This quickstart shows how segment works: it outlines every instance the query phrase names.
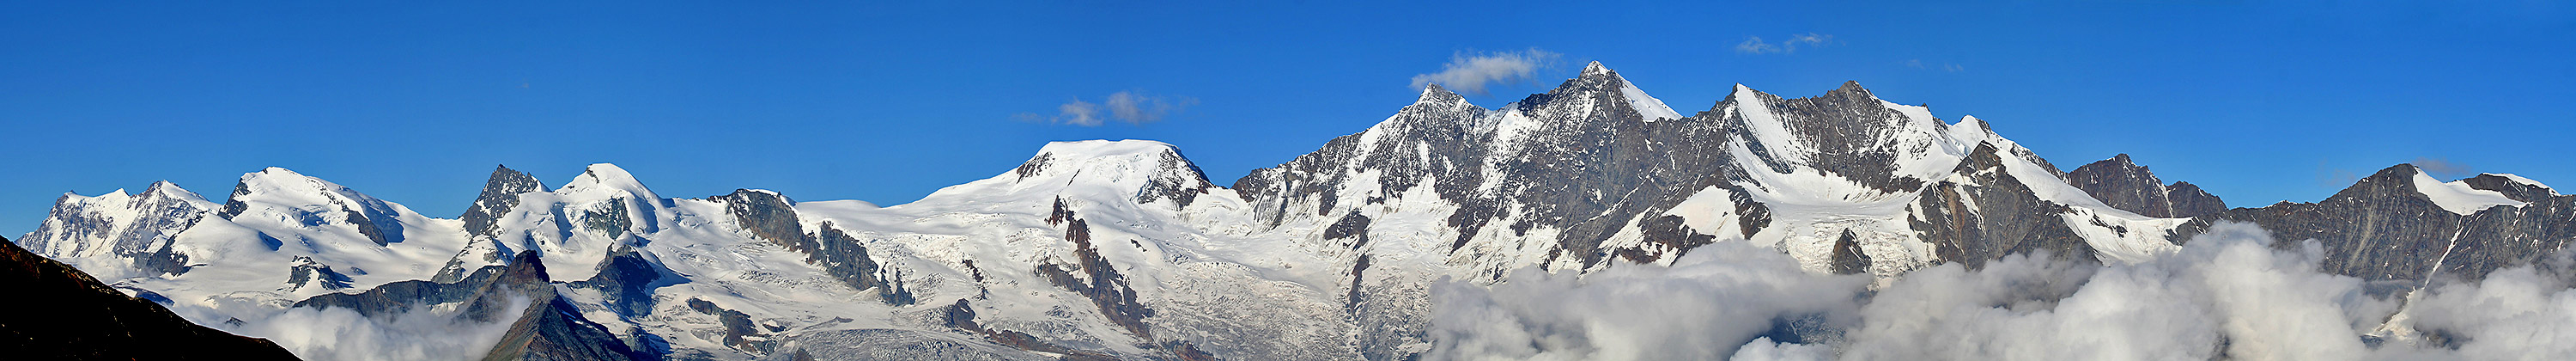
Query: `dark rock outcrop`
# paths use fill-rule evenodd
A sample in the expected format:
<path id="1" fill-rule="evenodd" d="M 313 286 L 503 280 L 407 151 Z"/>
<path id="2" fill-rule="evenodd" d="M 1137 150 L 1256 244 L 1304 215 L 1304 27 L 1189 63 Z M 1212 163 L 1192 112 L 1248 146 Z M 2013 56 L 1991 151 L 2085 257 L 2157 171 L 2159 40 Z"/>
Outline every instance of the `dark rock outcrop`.
<path id="1" fill-rule="evenodd" d="M 1138 302 L 1135 291 L 1127 285 L 1127 281 L 1094 247 L 1087 222 L 1077 216 L 1058 199 L 1055 214 L 1064 215 L 1061 222 L 1053 222 L 1065 227 L 1065 239 L 1075 243 L 1075 265 L 1044 263 L 1037 266 L 1036 272 L 1056 286 L 1079 294 L 1091 301 L 1108 321 L 1143 339 L 1152 339 L 1150 327 L 1142 320 L 1153 315 L 1154 311 Z"/>
<path id="2" fill-rule="evenodd" d="M 827 221 L 820 224 L 816 231 L 805 230 L 791 200 L 774 192 L 739 189 L 732 194 L 709 198 L 724 204 L 739 225 L 757 238 L 805 255 L 805 262 L 818 266 L 835 279 L 857 290 L 876 290 L 886 304 L 907 305 L 914 303 L 911 293 L 896 279 L 879 273 L 881 269 L 858 239 L 850 236 Z"/>
<path id="3" fill-rule="evenodd" d="M 2510 199 L 2526 202 L 2541 202 L 2560 195 L 2553 189 L 2544 186 L 2520 182 L 2512 178 L 2495 174 L 2480 174 L 2480 175 L 2462 180 L 2475 189 L 2494 191 L 2501 193 Z"/>
<path id="4" fill-rule="evenodd" d="M 749 352 L 768 353 L 776 347 L 775 341 L 763 337 L 756 340 L 751 338 L 765 335 L 762 329 L 756 325 L 749 315 L 738 311 L 723 308 L 708 301 L 692 298 L 685 303 L 691 310 L 712 316 L 716 316 L 723 327 L 723 335 L 721 340 L 726 346 Z"/>
<path id="5" fill-rule="evenodd" d="M 1871 259 L 1856 241 L 1856 232 L 1846 229 L 1833 245 L 1830 271 L 1835 274 L 1858 274 L 1870 272 Z"/>
<path id="6" fill-rule="evenodd" d="M 751 233 L 755 237 L 799 253 L 812 253 L 817 247 L 801 226 L 800 220 L 789 199 L 774 192 L 737 189 L 734 193 L 710 198 L 726 205 L 728 213 L 736 219 L 738 225 Z"/>
<path id="7" fill-rule="evenodd" d="M 524 193 L 541 192 L 545 190 L 543 184 L 532 176 L 497 164 L 476 200 L 460 217 L 464 224 L 464 229 L 472 236 L 480 238 L 489 238 L 497 236 L 498 227 L 495 222 L 519 204 L 519 196 Z"/>
<path id="8" fill-rule="evenodd" d="M 2026 184 L 2006 172 L 1998 148 L 1988 144 L 1980 145 L 1956 167 L 1956 177 L 1965 177 L 1969 182 L 1943 181 L 1926 190 L 1916 203 L 1923 218 L 1909 220 L 1911 226 L 1924 241 L 1933 245 L 1935 254 L 1943 261 L 1961 263 L 1972 269 L 1981 268 L 1984 263 L 2011 254 L 2028 254 L 2045 251 L 2059 258 L 2090 262 L 2095 260 L 2094 249 L 2068 227 L 2060 216 L 2070 211 L 2065 206 L 2037 198 Z"/>
<path id="9" fill-rule="evenodd" d="M 331 290 L 345 289 L 351 287 L 352 279 L 344 274 L 338 272 L 328 265 L 319 263 L 308 257 L 296 256 L 292 260 L 288 271 L 289 275 L 286 290 L 294 290 L 309 286 L 316 286 Z"/>
<path id="10" fill-rule="evenodd" d="M 2066 181 L 2111 207 L 2153 217 L 2166 218 L 2186 218 L 2215 213 L 2226 209 L 2224 202 L 2188 183 L 2178 182 L 2168 185 L 2154 175 L 2147 167 L 2134 164 L 2128 155 L 2124 153 L 2108 159 L 2085 165 L 2065 174 Z"/>
<path id="11" fill-rule="evenodd" d="M 2167 199 L 2172 205 L 2174 217 L 2196 217 L 2202 215 L 2213 214 L 2228 209 L 2224 202 L 2218 197 L 2203 190 L 2196 185 L 2186 182 L 2178 181 L 2166 186 Z"/>
<path id="12" fill-rule="evenodd" d="M 485 360 L 651 360 L 659 357 L 632 348 L 603 326 L 584 318 L 580 309 L 563 298 L 555 290 L 536 252 L 530 251 L 520 253 L 495 282 L 485 287 L 484 299 L 504 297 L 500 292 L 510 292 L 528 297 L 527 307 L 521 312 L 501 339 L 485 356 Z"/>
<path id="13" fill-rule="evenodd" d="M 595 276 L 587 280 L 568 282 L 566 287 L 597 290 L 602 296 L 606 306 L 618 314 L 631 317 L 649 314 L 654 304 L 653 289 L 668 285 L 664 280 L 670 274 L 663 266 L 652 261 L 630 248 L 620 250 L 609 255 L 606 261 L 601 263 Z"/>
<path id="14" fill-rule="evenodd" d="M 912 294 L 898 278 L 881 274 L 881 266 L 873 260 L 859 239 L 852 237 L 828 221 L 821 224 L 815 238 L 819 239 L 818 246 L 822 248 L 819 252 L 809 255 L 807 262 L 822 267 L 826 273 L 855 289 L 875 289 L 885 302 L 892 305 L 910 305 L 916 302 Z"/>
<path id="15" fill-rule="evenodd" d="M 0 354 L 12 359 L 45 360 L 293 360 L 297 357 L 267 340 L 240 336 L 201 326 L 180 317 L 152 301 L 124 294 L 67 265 L 34 254 L 5 239 L 0 239 L 0 289 L 10 290 L 8 296 L 0 298 L 0 309 L 11 310 L 0 314 Z"/>

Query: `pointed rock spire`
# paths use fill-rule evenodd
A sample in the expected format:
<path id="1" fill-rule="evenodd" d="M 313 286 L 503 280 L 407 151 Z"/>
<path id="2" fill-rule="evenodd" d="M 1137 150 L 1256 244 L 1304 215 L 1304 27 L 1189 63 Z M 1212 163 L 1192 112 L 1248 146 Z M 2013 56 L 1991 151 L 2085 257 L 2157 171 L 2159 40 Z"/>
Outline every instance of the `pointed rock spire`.
<path id="1" fill-rule="evenodd" d="M 1464 102 L 1463 96 L 1449 90 L 1437 84 L 1426 84 L 1424 88 L 1417 98 L 1416 104 L 1444 103 L 1451 102 Z"/>
<path id="2" fill-rule="evenodd" d="M 545 191 L 543 184 L 531 175 L 508 168 L 502 165 L 497 165 L 477 199 L 460 217 L 469 235 L 488 238 L 494 236 L 497 229 L 495 221 L 519 204 L 519 194 Z"/>

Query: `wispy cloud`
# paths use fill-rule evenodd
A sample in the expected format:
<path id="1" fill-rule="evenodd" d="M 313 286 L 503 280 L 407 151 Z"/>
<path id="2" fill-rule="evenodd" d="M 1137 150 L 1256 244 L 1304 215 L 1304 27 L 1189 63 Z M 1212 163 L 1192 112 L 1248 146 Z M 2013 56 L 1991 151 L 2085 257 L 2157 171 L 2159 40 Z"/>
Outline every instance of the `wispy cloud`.
<path id="1" fill-rule="evenodd" d="M 1776 43 L 1767 42 L 1763 38 L 1756 36 L 1749 36 L 1735 47 L 1738 53 L 1754 54 L 1787 54 L 1796 52 L 1801 46 L 1813 48 L 1822 47 L 1833 44 L 1833 35 L 1812 33 L 1790 35 L 1786 40 Z"/>
<path id="2" fill-rule="evenodd" d="M 2453 162 L 2437 157 L 2419 157 L 2410 163 L 2427 172 L 2445 177 L 2454 176 L 2465 176 L 2472 172 L 2473 168 L 2467 165 Z"/>
<path id="3" fill-rule="evenodd" d="M 2317 185 L 2322 188 L 2337 189 L 2349 186 L 2360 178 L 2354 170 L 2331 166 L 2328 160 L 2321 159 L 2316 168 L 2316 177 Z"/>
<path id="4" fill-rule="evenodd" d="M 1954 64 L 1943 63 L 1936 66 L 1931 64 L 1928 64 L 1918 59 L 1907 60 L 1906 66 L 1917 69 L 1924 69 L 1941 70 L 1951 72 L 1957 72 L 1964 71 L 1964 67 Z"/>
<path id="5" fill-rule="evenodd" d="M 1532 48 L 1522 51 L 1475 54 L 1466 52 L 1454 54 L 1450 62 L 1444 65 L 1440 72 L 1416 75 L 1412 79 L 1412 85 L 1416 90 L 1435 83 L 1452 91 L 1476 95 L 1488 94 L 1488 85 L 1525 81 L 1533 78 L 1537 70 L 1551 66 L 1562 55 Z"/>
<path id="6" fill-rule="evenodd" d="M 1100 126 L 1110 119 L 1137 125 L 1159 121 L 1190 106 L 1197 104 L 1197 99 L 1189 97 L 1150 96 L 1136 91 L 1121 91 L 1109 95 L 1101 104 L 1077 99 L 1058 106 L 1057 114 L 1050 117 L 1031 112 L 1014 114 L 1013 119 L 1028 122 L 1043 122 L 1090 127 Z"/>

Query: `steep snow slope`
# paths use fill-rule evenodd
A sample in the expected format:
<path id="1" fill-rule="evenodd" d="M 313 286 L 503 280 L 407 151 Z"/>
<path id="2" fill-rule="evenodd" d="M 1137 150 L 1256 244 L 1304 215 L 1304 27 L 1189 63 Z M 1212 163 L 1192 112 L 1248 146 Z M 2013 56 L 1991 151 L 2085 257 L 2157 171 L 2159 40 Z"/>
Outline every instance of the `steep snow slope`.
<path id="1" fill-rule="evenodd" d="M 2475 188 L 2463 181 L 2442 182 L 2419 170 L 2413 177 L 2413 183 L 2416 191 L 2423 194 L 2446 211 L 2465 216 L 2496 206 L 2522 206 L 2529 203 L 2512 199 L 2499 192 Z M 2538 183 L 2525 181 L 2526 185 Z"/>

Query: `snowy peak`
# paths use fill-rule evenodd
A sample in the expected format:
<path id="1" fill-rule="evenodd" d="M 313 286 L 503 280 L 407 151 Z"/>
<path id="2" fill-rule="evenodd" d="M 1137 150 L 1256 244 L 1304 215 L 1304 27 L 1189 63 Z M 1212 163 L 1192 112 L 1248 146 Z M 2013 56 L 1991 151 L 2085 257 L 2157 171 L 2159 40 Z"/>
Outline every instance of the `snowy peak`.
<path id="1" fill-rule="evenodd" d="M 1856 81 L 1848 81 L 1826 94 L 1831 95 L 1849 96 L 1865 98 L 1873 100 L 1879 99 L 1868 90 L 1863 87 Z"/>
<path id="2" fill-rule="evenodd" d="M 19 238 L 20 244 L 37 253 L 63 260 L 101 256 L 123 256 L 156 252 L 165 248 L 171 238 L 193 225 L 216 205 L 193 193 L 166 182 L 156 182 L 143 193 L 130 195 L 122 189 L 93 197 L 67 193 L 58 199 L 50 214 L 37 229 Z"/>
<path id="3" fill-rule="evenodd" d="M 178 199 L 197 200 L 202 201 L 203 197 L 190 191 L 180 188 L 176 184 L 166 181 L 156 181 L 147 188 L 144 192 L 137 195 L 139 198 L 150 199 Z"/>
<path id="4" fill-rule="evenodd" d="M 2412 171 L 2411 183 L 2416 191 L 2422 194 L 2446 211 L 2465 216 L 2496 206 L 2520 207 L 2529 203 L 2515 200 L 2500 192 L 2477 188 L 2464 181 L 2442 182 L 2410 164 L 2398 166 Z"/>
<path id="5" fill-rule="evenodd" d="M 1507 106 L 1499 124 L 1502 128 L 1499 139 L 1508 143 L 1530 132 L 1589 132 L 1613 127 L 1618 123 L 1634 121 L 1652 122 L 1658 119 L 1678 119 L 1683 117 L 1661 101 L 1639 90 L 1616 72 L 1594 62 L 1578 77 L 1566 80 L 1546 93 L 1533 94 Z"/>
<path id="6" fill-rule="evenodd" d="M 1464 103 L 1465 99 L 1460 95 L 1444 88 L 1437 84 L 1426 84 L 1426 86 L 1419 95 L 1415 104 L 1439 104 L 1443 105 L 1447 104 Z"/>
<path id="7" fill-rule="evenodd" d="M 1603 67 L 1597 61 L 1592 63 L 1586 72 L 1587 76 L 1593 73 L 1592 69 L 1597 69 L 1604 76 L 1615 79 L 1623 98 L 1628 101 L 1630 107 L 1639 113 L 1642 119 L 1649 122 L 1666 119 L 1680 119 L 1684 117 L 1662 101 L 1649 95 L 1631 82 L 1619 77 L 1615 72 Z"/>
<path id="8" fill-rule="evenodd" d="M 637 199 L 651 200 L 660 198 L 624 169 L 609 163 L 590 164 L 582 174 L 553 193 L 569 196 L 595 196 L 599 198 L 611 198 L 621 194 L 630 195 Z"/>
<path id="9" fill-rule="evenodd" d="M 1017 189 L 1040 186 L 1059 186 L 1063 189 L 1099 187 L 1130 194 L 1136 203 L 1148 203 L 1158 200 L 1170 200 L 1184 206 L 1214 186 L 1206 180 L 1202 171 L 1184 157 L 1170 144 L 1147 140 L 1087 140 L 1083 141 L 1053 142 L 1041 148 L 1037 154 L 1005 176 L 1011 179 Z"/>
<path id="10" fill-rule="evenodd" d="M 404 228 L 400 220 L 408 210 L 337 184 L 277 167 L 271 167 L 243 175 L 218 216 L 246 226 L 266 230 L 298 230 L 359 237 L 380 246 L 402 240 Z"/>
<path id="11" fill-rule="evenodd" d="M 1783 174 L 1806 174 L 1802 169 L 1845 179 L 1881 193 L 1890 194 L 1916 191 L 1924 181 L 1948 171 L 1979 142 L 1990 142 L 2017 157 L 2024 151 L 2011 143 L 1985 133 L 1954 134 L 1925 107 L 1902 105 L 1880 100 L 1852 81 L 1839 88 L 1817 97 L 1786 99 L 1738 84 L 1735 91 L 1705 114 L 1724 128 L 1751 153 L 1738 160 L 1749 168 Z"/>

